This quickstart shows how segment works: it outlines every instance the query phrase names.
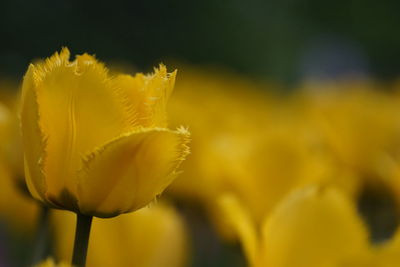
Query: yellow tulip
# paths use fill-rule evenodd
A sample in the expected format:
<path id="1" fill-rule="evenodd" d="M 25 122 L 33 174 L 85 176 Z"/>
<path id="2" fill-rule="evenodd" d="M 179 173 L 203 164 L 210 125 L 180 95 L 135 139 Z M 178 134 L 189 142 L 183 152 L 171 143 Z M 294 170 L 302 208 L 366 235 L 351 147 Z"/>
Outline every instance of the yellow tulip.
<path id="1" fill-rule="evenodd" d="M 37 206 L 32 200 L 22 193 L 21 195 L 20 184 L 14 181 L 15 174 L 9 163 L 8 157 L 6 157 L 11 155 L 6 151 L 9 144 L 9 131 L 10 121 L 13 116 L 9 110 L 0 103 L 0 134 L 1 140 L 0 149 L 2 153 L 0 153 L 0 186 L 1 190 L 0 199 L 0 219 L 6 222 L 9 227 L 17 232 L 30 233 L 33 231 L 35 219 L 38 211 Z"/>
<path id="2" fill-rule="evenodd" d="M 187 66 L 182 72 L 176 86 L 175 96 L 172 100 L 169 110 L 172 115 L 172 123 L 178 125 L 179 120 L 189 126 L 195 136 L 190 148 L 194 151 L 191 158 L 185 162 L 183 175 L 178 178 L 170 188 L 174 193 L 187 199 L 196 199 L 202 201 L 214 198 L 215 194 L 221 190 L 221 179 L 217 179 L 224 175 L 226 170 L 233 174 L 244 156 L 256 141 L 255 139 L 258 135 L 253 123 L 249 118 L 256 117 L 262 119 L 265 114 L 263 107 L 267 107 L 268 100 L 260 90 L 254 89 L 252 83 L 237 77 L 218 75 L 191 69 Z M 258 106 L 253 102 L 259 99 Z M 258 108 L 250 108 L 252 104 Z M 257 124 L 262 126 L 262 121 Z"/>
<path id="3" fill-rule="evenodd" d="M 267 91 L 272 86 L 255 82 L 236 75 L 195 70 L 185 67 L 180 75 L 180 79 L 177 83 L 175 96 L 171 101 L 170 110 L 173 118 L 178 122 L 183 122 L 189 126 L 194 136 L 191 146 L 194 155 L 188 159 L 183 166 L 184 172 L 169 189 L 176 196 L 197 201 L 207 208 L 218 227 L 221 217 L 216 209 L 216 200 L 221 193 L 231 192 L 244 202 L 252 217 L 259 222 L 265 217 L 284 196 L 294 189 L 316 181 L 326 180 L 330 171 L 329 159 L 319 147 L 317 135 L 310 130 L 303 109 L 299 109 L 287 98 L 281 98 Z M 227 229 L 220 226 L 221 230 Z"/>
<path id="4" fill-rule="evenodd" d="M 14 182 L 12 178 L 12 172 L 0 161 L 0 186 L 1 190 L 0 199 L 0 219 L 6 222 L 7 226 L 12 230 L 18 233 L 31 234 L 35 228 L 35 224 L 38 212 L 38 208 L 36 204 L 32 199 L 21 193 L 21 192 Z"/>
<path id="5" fill-rule="evenodd" d="M 335 266 L 367 255 L 368 235 L 361 219 L 357 215 L 356 209 L 348 199 L 336 189 L 311 186 L 297 191 L 290 195 L 278 205 L 276 209 L 271 215 L 266 217 L 263 225 L 259 228 L 249 219 L 244 208 L 234 196 L 223 196 L 220 201 L 222 207 L 242 241 L 250 266 L 298 267 Z"/>
<path id="6" fill-rule="evenodd" d="M 310 187 L 294 194 L 278 207 L 276 211 L 263 226 L 262 233 L 264 242 L 263 247 L 264 260 L 268 266 L 308 266 L 334 266 L 339 263 L 344 262 L 352 258 L 362 257 L 366 252 L 368 241 L 368 234 L 361 218 L 357 216 L 356 207 L 339 191 L 332 188 L 316 187 Z"/>
<path id="7" fill-rule="evenodd" d="M 6 109 L 8 116 L 5 117 L 1 123 L 3 124 L 2 129 L 2 141 L 0 145 L 0 148 L 4 162 L 10 169 L 13 173 L 12 177 L 15 179 L 15 182 L 19 188 L 21 188 L 23 193 L 30 195 L 26 187 L 24 175 L 23 150 L 20 129 L 20 123 L 17 112 L 20 98 L 18 86 L 10 81 L 0 81 L 0 98 Z"/>
<path id="8" fill-rule="evenodd" d="M 400 192 L 400 186 L 398 177 L 400 162 L 399 154 L 400 150 L 400 127 L 400 113 L 399 104 L 394 95 L 371 83 L 353 81 L 344 83 L 307 85 L 309 90 L 313 87 L 320 87 L 319 91 L 306 91 L 298 97 L 304 100 L 303 106 L 308 112 L 312 125 L 323 135 L 326 149 L 335 161 L 337 172 L 347 172 L 347 182 L 352 181 L 353 185 L 349 192 L 356 196 L 366 183 L 376 184 L 377 183 L 386 185 L 389 189 Z M 342 173 L 336 177 L 345 177 Z"/>
<path id="9" fill-rule="evenodd" d="M 110 266 L 127 267 L 131 266 L 142 267 L 154 267 L 158 266 L 175 267 L 184 267 L 188 256 L 188 238 L 186 229 L 183 220 L 174 208 L 161 202 L 133 213 L 120 216 L 108 220 L 94 219 L 92 228 L 86 267 L 106 267 Z M 55 252 L 58 258 L 65 261 L 69 261 L 72 253 L 72 245 L 75 219 L 72 213 L 61 211 L 55 211 L 52 217 L 53 226 L 56 240 L 55 245 Z"/>
<path id="10" fill-rule="evenodd" d="M 357 266 L 368 267 L 390 267 L 399 266 L 400 260 L 398 253 L 400 246 L 400 227 L 395 235 L 384 243 L 378 244 L 371 244 L 369 233 L 365 224 L 358 212 L 354 202 L 337 188 L 329 186 L 309 186 L 298 190 L 289 195 L 279 204 L 271 215 L 264 218 L 264 222 L 260 225 L 252 221 L 245 206 L 236 196 L 227 194 L 219 198 L 219 203 L 222 210 L 227 219 L 227 223 L 233 228 L 242 244 L 249 266 L 256 267 L 353 267 Z"/>
<path id="11" fill-rule="evenodd" d="M 65 47 L 60 53 L 56 53 L 45 61 L 30 65 L 24 79 L 22 89 L 21 118 L 27 186 L 34 197 L 51 207 L 73 211 L 86 215 L 101 217 L 110 217 L 142 208 L 150 202 L 172 182 L 176 175 L 176 170 L 188 153 L 189 132 L 182 127 L 175 130 L 167 129 L 165 106 L 174 86 L 176 72 L 167 73 L 166 67 L 162 65 L 151 75 L 138 74 L 133 77 L 129 75 L 109 75 L 106 68 L 93 57 L 86 54 L 78 56 L 74 61 L 69 61 L 70 53 Z"/>

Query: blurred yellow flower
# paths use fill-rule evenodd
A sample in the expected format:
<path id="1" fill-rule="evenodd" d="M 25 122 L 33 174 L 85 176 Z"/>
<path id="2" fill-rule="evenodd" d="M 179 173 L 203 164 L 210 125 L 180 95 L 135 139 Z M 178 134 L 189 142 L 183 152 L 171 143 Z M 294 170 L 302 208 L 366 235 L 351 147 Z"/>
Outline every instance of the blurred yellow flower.
<path id="1" fill-rule="evenodd" d="M 18 116 L 18 109 L 20 97 L 18 87 L 16 84 L 10 81 L 0 81 L 0 98 L 2 102 L 7 110 L 7 116 L 2 118 L 2 141 L 0 145 L 0 150 L 5 164 L 9 167 L 12 172 L 12 176 L 15 180 L 18 187 L 22 189 L 23 193 L 28 193 L 26 186 L 24 175 L 23 150 L 22 145 L 22 139 L 20 129 L 20 122 Z"/>
<path id="2" fill-rule="evenodd" d="M 0 219 L 6 223 L 8 227 L 16 232 L 25 233 L 29 233 L 33 230 L 37 213 L 37 205 L 29 198 L 21 193 L 20 184 L 15 182 L 13 178 L 15 174 L 9 163 L 10 154 L 5 151 L 9 144 L 9 124 L 13 116 L 9 110 L 0 103 L 0 136 L 1 140 L 0 147 L 2 153 L 0 155 L 0 186 L 1 190 L 0 199 Z"/>
<path id="3" fill-rule="evenodd" d="M 19 233 L 30 234 L 33 232 L 35 225 L 36 219 L 38 212 L 38 207 L 34 201 L 30 198 L 23 194 L 21 192 L 14 182 L 12 178 L 12 172 L 0 161 L 0 186 L 1 190 L 0 199 L 0 219 L 6 222 L 7 226 L 14 231 Z"/>
<path id="4" fill-rule="evenodd" d="M 53 259 L 52 258 L 48 258 L 48 259 L 37 265 L 34 266 L 37 267 L 72 267 L 71 265 L 63 262 L 58 263 L 60 264 L 55 263 Z"/>
<path id="5" fill-rule="evenodd" d="M 165 107 L 174 85 L 176 72 L 167 73 L 166 67 L 162 65 L 151 75 L 138 74 L 134 77 L 127 75 L 112 76 L 107 73 L 107 69 L 92 56 L 85 54 L 77 56 L 75 61 L 69 61 L 70 53 L 65 47 L 60 53 L 56 53 L 45 61 L 30 65 L 23 82 L 22 91 L 21 118 L 27 186 L 35 198 L 52 207 L 74 211 L 82 214 L 103 217 L 109 217 L 143 208 L 168 186 L 176 176 L 176 169 L 188 153 L 189 132 L 182 127 L 172 131 L 167 128 Z"/>
<path id="6" fill-rule="evenodd" d="M 169 189 L 172 193 L 188 201 L 194 199 L 204 205 L 217 224 L 221 221 L 219 210 L 215 210 L 217 197 L 224 192 L 231 192 L 244 202 L 252 217 L 259 223 L 267 215 L 282 198 L 292 190 L 313 182 L 327 180 L 330 169 L 330 159 L 319 148 L 319 138 L 309 129 L 309 125 L 304 117 L 304 111 L 293 104 L 289 99 L 268 92 L 272 85 L 253 82 L 236 75 L 224 73 L 201 71 L 187 67 L 182 70 L 170 108 L 171 119 L 182 122 L 189 126 L 194 136 L 191 146 L 193 154 L 183 165 L 184 172 Z M 225 229 L 222 224 L 221 230 Z"/>
<path id="7" fill-rule="evenodd" d="M 262 239 L 264 243 L 262 248 L 263 260 L 267 266 L 294 266 L 298 267 L 321 266 L 335 266 L 352 258 L 363 257 L 366 252 L 368 241 L 368 234 L 361 219 L 357 214 L 356 207 L 339 191 L 333 188 L 317 187 L 310 187 L 295 193 L 278 206 L 274 214 L 267 219 L 262 229 Z"/>
<path id="8" fill-rule="evenodd" d="M 86 267 L 106 267 L 110 266 L 127 267 L 133 266 L 140 267 L 156 267 L 160 266 L 175 267 L 184 267 L 189 254 L 188 241 L 186 229 L 183 220 L 172 206 L 160 202 L 148 208 L 145 208 L 134 213 L 120 216 L 107 220 L 94 219 L 92 228 Z M 56 238 L 55 249 L 56 254 L 61 260 L 69 261 L 72 253 L 72 246 L 75 218 L 71 213 L 60 211 L 55 211 L 53 218 L 54 233 Z"/>
<path id="9" fill-rule="evenodd" d="M 400 112 L 398 100 L 392 93 L 385 91 L 377 85 L 369 82 L 354 81 L 332 84 L 327 83 L 307 85 L 304 91 L 297 97 L 307 111 L 311 122 L 324 139 L 327 151 L 335 161 L 334 168 L 337 174 L 335 180 L 342 179 L 342 185 L 346 186 L 350 194 L 357 196 L 365 184 L 383 184 L 389 189 L 396 192 L 400 196 L 399 172 L 400 162 Z M 309 91 L 314 87 L 318 86 L 319 90 Z M 344 182 L 343 176 L 349 178 Z"/>
<path id="10" fill-rule="evenodd" d="M 245 207 L 234 195 L 224 195 L 219 199 L 220 205 L 229 223 L 235 230 L 242 244 L 250 266 L 257 267 L 269 266 L 280 267 L 335 267 L 374 266 L 391 267 L 398 266 L 400 261 L 396 252 L 400 246 L 400 230 L 391 240 L 378 246 L 372 245 L 369 239 L 369 234 L 351 199 L 336 188 L 324 186 L 309 186 L 296 191 L 284 199 L 270 216 L 266 216 L 263 223 L 259 228 L 251 219 Z"/>
<path id="11" fill-rule="evenodd" d="M 170 107 L 173 120 L 189 126 L 195 138 L 191 146 L 193 154 L 183 166 L 184 174 L 169 188 L 170 192 L 186 201 L 195 200 L 205 207 L 221 237 L 232 237 L 231 229 L 215 204 L 220 195 L 227 193 L 232 194 L 241 208 L 236 208 L 235 229 L 240 233 L 245 252 L 252 266 L 262 267 L 299 266 L 333 266 L 337 267 L 364 266 L 398 266 L 392 248 L 393 238 L 379 248 L 368 240 L 368 234 L 373 241 L 376 234 L 372 229 L 369 234 L 354 205 L 366 200 L 368 188 L 374 188 L 380 194 L 391 194 L 386 199 L 386 205 L 400 203 L 400 112 L 398 100 L 389 92 L 377 90 L 372 83 L 321 84 L 282 96 L 261 91 L 269 86 L 252 82 L 235 75 L 184 68 L 177 83 L 175 96 Z M 315 184 L 321 184 L 329 188 L 319 195 L 303 188 Z M 294 217 L 281 218 L 277 211 L 288 208 Z M 288 196 L 296 190 L 300 199 L 289 203 Z M 321 229 L 321 237 L 312 234 L 311 229 Z M 391 195 L 397 195 L 397 203 L 390 202 Z M 268 239 L 263 233 L 269 224 Z M 389 234 L 393 229 L 385 229 Z M 331 211 L 324 214 L 324 209 Z"/>

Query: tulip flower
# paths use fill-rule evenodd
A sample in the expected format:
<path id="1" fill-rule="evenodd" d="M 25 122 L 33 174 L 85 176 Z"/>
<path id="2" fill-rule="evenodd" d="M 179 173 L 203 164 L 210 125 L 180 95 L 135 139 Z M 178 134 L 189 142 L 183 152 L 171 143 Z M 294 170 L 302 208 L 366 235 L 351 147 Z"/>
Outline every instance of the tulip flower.
<path id="1" fill-rule="evenodd" d="M 15 184 L 12 178 L 12 173 L 3 162 L 0 162 L 0 186 L 1 190 L 0 199 L 0 220 L 8 226 L 14 231 L 12 232 L 21 233 L 21 232 L 26 236 L 31 236 L 33 232 L 35 224 L 36 219 L 38 214 L 38 208 L 36 204 L 32 201 L 20 192 L 20 191 Z"/>
<path id="2" fill-rule="evenodd" d="M 398 176 L 400 161 L 398 155 L 400 151 L 399 141 L 400 131 L 400 113 L 398 101 L 395 95 L 372 83 L 354 81 L 341 83 L 309 85 L 305 89 L 303 97 L 308 99 L 302 105 L 308 110 L 310 121 L 323 137 L 327 152 L 331 154 L 338 171 L 351 173 L 351 179 L 349 175 L 343 180 L 344 174 L 337 175 L 336 181 L 342 179 L 344 183 L 353 183 L 350 193 L 357 195 L 365 183 L 374 183 L 379 182 L 385 184 L 400 195 Z M 317 85 L 320 90 L 315 90 Z"/>
<path id="3" fill-rule="evenodd" d="M 0 146 L 1 151 L 4 157 L 5 163 L 10 166 L 10 167 L 13 172 L 13 177 L 15 178 L 17 185 L 22 187 L 24 189 L 24 193 L 27 193 L 24 176 L 24 168 L 22 147 L 22 143 L 19 124 L 20 124 L 18 116 L 18 109 L 20 100 L 19 87 L 16 82 L 8 81 L 0 81 L 0 98 L 2 102 L 9 111 L 7 119 L 5 122 L 5 132 L 4 140 Z"/>
<path id="4" fill-rule="evenodd" d="M 23 82 L 22 90 L 21 121 L 25 159 L 26 180 L 29 189 L 34 197 L 51 207 L 68 210 L 87 215 L 101 217 L 111 217 L 139 209 L 145 206 L 164 190 L 176 176 L 176 169 L 188 153 L 188 131 L 183 128 L 173 130 L 167 129 L 165 106 L 174 85 L 176 72 L 167 73 L 166 67 L 162 65 L 151 75 L 138 74 L 134 77 L 127 75 L 109 76 L 106 68 L 93 57 L 86 54 L 77 56 L 75 61 L 69 61 L 70 53 L 65 47 L 60 53 L 56 53 L 45 61 L 30 65 Z"/>
<path id="5" fill-rule="evenodd" d="M 30 197 L 30 193 L 27 189 L 24 176 L 24 165 L 22 143 L 20 129 L 20 123 L 17 112 L 20 98 L 20 96 L 17 89 L 18 87 L 12 83 L 0 83 L 0 97 L 5 105 L 4 108 L 6 110 L 7 116 L 2 116 L 1 123 L 1 131 L 2 141 L 0 144 L 0 155 L 3 161 L 12 172 L 12 177 L 16 186 L 20 189 L 21 193 Z M 3 105 L 0 109 L 3 114 Z"/>
<path id="6" fill-rule="evenodd" d="M 240 76 L 197 70 L 186 66 L 182 72 L 169 108 L 174 121 L 187 123 L 195 136 L 191 145 L 193 156 L 185 162 L 183 175 L 178 178 L 168 190 L 178 197 L 199 202 L 206 210 L 220 233 L 227 237 L 224 225 L 220 223 L 222 218 L 215 202 L 220 193 L 230 192 L 238 196 L 245 204 L 252 218 L 259 222 L 274 209 L 275 205 L 293 189 L 318 181 L 328 180 L 331 172 L 329 160 L 323 150 L 319 149 L 319 139 L 309 128 L 303 110 L 293 106 L 289 98 L 282 98 L 267 92 L 268 85 L 256 83 Z"/>
<path id="7" fill-rule="evenodd" d="M 48 235 L 46 228 L 48 211 L 47 207 L 42 205 L 38 206 L 36 201 L 34 201 L 29 192 L 26 185 L 23 173 L 23 163 L 22 142 L 16 110 L 17 103 L 16 92 L 11 93 L 10 87 L 3 88 L 0 83 L 0 90 L 6 89 L 1 94 L 2 99 L 8 100 L 5 103 L 10 109 L 0 104 L 0 134 L 1 138 L 0 147 L 0 188 L 2 188 L 2 193 L 0 197 L 0 217 L 4 217 L 5 221 L 15 230 L 21 231 L 22 230 L 26 233 L 32 234 L 34 226 L 36 227 L 34 238 L 35 245 L 31 252 L 32 263 L 37 263 L 47 257 Z"/>
<path id="8" fill-rule="evenodd" d="M 270 216 L 266 216 L 262 225 L 258 228 L 251 219 L 245 207 L 234 195 L 224 195 L 219 200 L 222 210 L 226 216 L 228 224 L 232 226 L 241 241 L 249 266 L 256 267 L 268 266 L 281 267 L 338 266 L 344 267 L 365 266 L 379 266 L 383 267 L 396 266 L 400 263 L 397 252 L 400 247 L 400 230 L 385 243 L 378 245 L 371 243 L 369 233 L 365 224 L 351 199 L 336 188 L 328 186 L 310 186 L 298 190 L 292 193 L 281 202 Z"/>
<path id="9" fill-rule="evenodd" d="M 30 65 L 24 78 L 22 88 L 22 101 L 20 111 L 26 180 L 28 188 L 34 198 L 53 208 L 69 210 L 78 213 L 73 265 L 85 266 L 92 216 L 107 218 L 134 211 L 146 206 L 160 194 L 176 177 L 176 170 L 189 152 L 188 144 L 189 132 L 180 126 L 177 130 L 167 129 L 166 104 L 174 86 L 176 71 L 169 74 L 163 64 L 150 75 L 138 74 L 134 76 L 120 74 L 110 75 L 106 67 L 92 56 L 85 54 L 77 56 L 74 61 L 70 61 L 70 51 L 65 48 L 44 61 Z"/>
<path id="10" fill-rule="evenodd" d="M 0 145 L 0 186 L 1 190 L 0 199 L 0 220 L 6 223 L 9 227 L 17 232 L 21 231 L 25 234 L 32 234 L 35 219 L 37 215 L 37 209 L 36 205 L 20 192 L 18 185 L 13 178 L 14 172 L 9 163 L 9 154 L 4 151 L 6 146 L 9 145 L 9 126 L 13 116 L 9 110 L 0 103 L 0 136 L 2 141 Z"/>

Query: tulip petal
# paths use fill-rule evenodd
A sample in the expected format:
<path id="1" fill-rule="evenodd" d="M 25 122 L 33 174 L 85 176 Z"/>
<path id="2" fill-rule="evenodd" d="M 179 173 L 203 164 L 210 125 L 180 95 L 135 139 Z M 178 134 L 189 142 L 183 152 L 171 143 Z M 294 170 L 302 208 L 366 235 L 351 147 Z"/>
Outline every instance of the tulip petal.
<path id="1" fill-rule="evenodd" d="M 86 265 L 88 267 L 110 266 L 125 267 L 135 266 L 140 267 L 184 267 L 189 254 L 187 233 L 183 218 L 180 217 L 178 212 L 171 206 L 160 201 L 157 205 L 153 205 L 149 208 L 144 208 L 136 212 L 116 217 L 111 220 L 107 220 L 94 218 L 90 235 L 90 241 Z M 74 237 L 74 233 L 76 221 L 74 214 L 62 211 L 54 211 L 52 215 L 55 236 L 54 251 L 58 259 L 70 262 L 73 249 Z"/>
<path id="2" fill-rule="evenodd" d="M 39 111 L 36 94 L 34 90 L 34 83 L 33 74 L 34 66 L 30 65 L 28 70 L 24 78 L 22 88 L 22 94 L 21 99 L 22 103 L 20 113 L 22 137 L 25 150 L 24 152 L 25 164 L 25 174 L 27 185 L 33 197 L 39 200 L 45 201 L 46 183 L 42 171 L 43 158 L 45 157 L 45 147 L 46 143 L 44 135 L 41 130 L 38 123 L 39 119 Z"/>
<path id="3" fill-rule="evenodd" d="M 154 74 L 146 75 L 139 73 L 133 77 L 129 75 L 119 75 L 114 79 L 115 87 L 119 88 L 122 95 L 126 96 L 126 102 L 131 112 L 130 119 L 131 123 L 137 126 L 146 127 L 166 127 L 167 123 L 166 112 L 166 105 L 170 95 L 174 87 L 176 72 L 168 73 L 166 67 L 161 64 L 158 69 L 155 67 Z"/>
<path id="4" fill-rule="evenodd" d="M 264 253 L 265 259 L 264 266 L 284 267 L 335 266 L 364 254 L 368 247 L 368 235 L 364 225 L 355 208 L 347 198 L 334 188 L 312 186 L 295 192 L 284 200 L 267 220 L 263 228 Z"/>
<path id="5" fill-rule="evenodd" d="M 175 171 L 189 152 L 187 144 L 189 139 L 189 132 L 182 128 L 175 131 L 161 128 L 153 128 L 151 129 L 144 129 L 124 135 L 108 143 L 94 152 L 85 159 L 85 167 L 80 171 L 78 188 L 79 204 L 80 211 L 84 214 L 89 214 L 100 217 L 112 217 L 122 213 L 136 210 L 145 206 L 164 190 L 172 181 L 176 175 Z"/>
<path id="6" fill-rule="evenodd" d="M 35 65 L 33 73 L 41 117 L 40 118 L 40 125 L 47 138 L 47 144 L 46 151 L 50 156 L 44 159 L 44 172 L 47 178 L 47 197 L 55 202 L 63 202 L 59 199 L 62 194 L 71 200 L 76 193 L 77 171 L 82 168 L 81 157 L 93 151 L 98 145 L 102 144 L 131 129 L 125 115 L 126 111 L 123 102 L 108 76 L 106 68 L 92 57 L 86 54 L 77 57 L 74 62 L 69 61 L 69 52 L 66 48 L 61 53 L 57 53 L 45 61 Z"/>
<path id="7" fill-rule="evenodd" d="M 221 196 L 218 200 L 220 206 L 224 215 L 228 222 L 234 229 L 242 243 L 244 251 L 251 266 L 255 266 L 258 255 L 258 245 L 259 247 L 255 226 L 251 220 L 250 216 L 246 210 L 235 196 L 230 194 L 226 194 Z"/>

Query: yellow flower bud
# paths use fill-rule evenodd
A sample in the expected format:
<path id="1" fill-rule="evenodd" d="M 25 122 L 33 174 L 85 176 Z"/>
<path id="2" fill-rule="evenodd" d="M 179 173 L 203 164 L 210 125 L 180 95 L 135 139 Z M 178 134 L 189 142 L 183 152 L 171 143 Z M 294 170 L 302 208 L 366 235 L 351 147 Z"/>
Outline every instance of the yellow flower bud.
<path id="1" fill-rule="evenodd" d="M 166 67 L 162 65 L 151 75 L 138 74 L 133 77 L 126 75 L 110 75 L 104 65 L 88 54 L 77 56 L 74 61 L 69 61 L 70 53 L 65 47 L 60 53 L 56 53 L 45 61 L 30 65 L 24 79 L 22 89 L 21 118 L 25 163 L 26 179 L 29 190 L 35 198 L 54 208 L 65 209 L 88 215 L 100 217 L 111 217 L 142 208 L 155 198 L 172 182 L 176 175 L 176 169 L 188 153 L 189 132 L 182 128 L 171 130 L 166 127 L 165 105 L 173 89 L 176 72 L 167 73 Z"/>

